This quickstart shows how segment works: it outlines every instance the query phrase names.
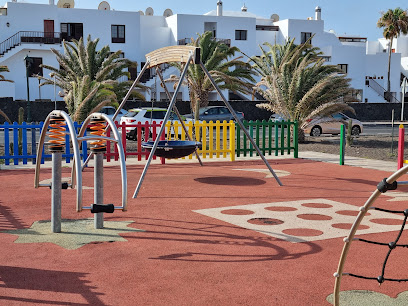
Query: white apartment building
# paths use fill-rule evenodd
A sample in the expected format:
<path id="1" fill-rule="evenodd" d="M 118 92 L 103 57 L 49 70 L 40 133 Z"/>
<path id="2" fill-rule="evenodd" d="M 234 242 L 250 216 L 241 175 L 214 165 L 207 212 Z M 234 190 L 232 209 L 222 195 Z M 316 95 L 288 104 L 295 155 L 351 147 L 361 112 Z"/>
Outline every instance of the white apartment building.
<path id="1" fill-rule="evenodd" d="M 249 12 L 245 5 L 239 11 L 225 11 L 221 0 L 214 4 L 214 10 L 203 15 L 175 14 L 169 9 L 162 13 L 155 14 L 152 8 L 137 12 L 111 10 L 107 1 L 102 1 L 97 9 L 74 8 L 74 0 L 59 0 L 57 4 L 52 0 L 47 4 L 22 3 L 15 0 L 0 7 L 0 65 L 7 65 L 11 72 L 3 74 L 15 83 L 0 82 L 0 97 L 11 97 L 16 100 L 27 100 L 27 79 L 24 57 L 29 56 L 35 60 L 31 73 L 41 73 L 46 76 L 51 72 L 39 67 L 40 63 L 57 67 L 58 63 L 50 48 L 63 52 L 62 40 L 89 36 L 100 39 L 98 47 L 109 45 L 112 51 L 122 50 L 124 57 L 138 62 L 138 72 L 144 64 L 146 53 L 162 47 L 187 43 L 199 33 L 206 31 L 213 31 L 214 37 L 240 49 L 244 53 L 250 56 L 261 54 L 259 46 L 265 42 L 281 44 L 290 38 L 295 38 L 295 43 L 300 44 L 313 35 L 312 44 L 321 49 L 328 64 L 339 65 L 351 80 L 351 85 L 355 90 L 356 97 L 362 102 L 384 102 L 384 88 L 387 88 L 388 46 L 386 40 L 382 39 L 372 42 L 363 37 L 355 36 L 340 36 L 331 31 L 325 31 L 321 8 L 311 9 L 314 16 L 303 20 L 295 19 L 279 20 L 279 16 L 274 14 L 269 17 L 259 17 Z M 391 90 L 396 98 L 395 102 L 402 99 L 400 83 L 401 75 L 408 75 L 408 37 L 401 37 L 394 41 L 391 65 Z M 44 86 L 40 88 L 38 78 L 29 76 L 28 83 L 31 102 L 37 99 L 62 100 L 54 93 L 60 91 L 52 86 Z M 144 84 L 152 88 L 151 94 L 145 93 L 148 100 L 165 100 L 165 93 L 154 76 L 146 75 Z M 188 100 L 187 88 L 183 88 L 178 98 L 184 100 Z M 164 71 L 164 77 L 177 73 L 171 66 Z M 233 94 L 225 92 L 226 97 L 238 98 Z M 215 91 L 209 99 L 218 100 Z"/>

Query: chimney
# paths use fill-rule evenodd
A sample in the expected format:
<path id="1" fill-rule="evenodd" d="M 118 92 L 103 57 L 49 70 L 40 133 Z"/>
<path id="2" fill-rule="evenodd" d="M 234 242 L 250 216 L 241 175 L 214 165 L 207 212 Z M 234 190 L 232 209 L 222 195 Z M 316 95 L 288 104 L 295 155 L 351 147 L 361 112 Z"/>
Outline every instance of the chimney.
<path id="1" fill-rule="evenodd" d="M 223 15 L 223 11 L 222 2 L 221 0 L 218 0 L 217 5 L 217 16 L 221 16 Z"/>
<path id="2" fill-rule="evenodd" d="M 315 9 L 315 20 L 321 20 L 321 9 L 318 5 Z"/>

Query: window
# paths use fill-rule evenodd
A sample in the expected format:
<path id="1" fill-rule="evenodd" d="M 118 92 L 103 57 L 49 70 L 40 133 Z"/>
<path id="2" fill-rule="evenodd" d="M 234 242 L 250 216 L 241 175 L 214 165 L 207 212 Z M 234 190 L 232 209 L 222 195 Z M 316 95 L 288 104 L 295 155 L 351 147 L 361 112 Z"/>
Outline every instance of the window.
<path id="1" fill-rule="evenodd" d="M 247 30 L 235 30 L 235 40 L 247 40 Z"/>
<path id="2" fill-rule="evenodd" d="M 82 36 L 83 38 L 83 24 L 81 23 L 61 23 L 61 38 L 69 41 L 70 40 L 74 39 L 79 40 Z"/>
<path id="3" fill-rule="evenodd" d="M 130 74 L 130 80 L 134 80 L 132 81 L 136 80 L 138 74 L 137 69 L 137 67 L 134 67 L 130 66 L 129 68 L 128 66 L 128 71 Z"/>
<path id="4" fill-rule="evenodd" d="M 38 57 L 31 57 L 31 60 L 28 64 L 28 76 L 30 77 L 34 77 L 37 75 L 43 75 L 43 68 L 39 65 L 42 65 L 42 58 Z"/>
<path id="5" fill-rule="evenodd" d="M 306 42 L 307 40 L 311 38 L 312 34 L 311 32 L 301 32 L 301 44 L 307 43 Z M 312 43 L 310 39 L 310 43 L 309 41 L 310 45 Z"/>
<path id="6" fill-rule="evenodd" d="M 339 37 L 339 40 L 342 42 L 364 42 L 364 44 L 367 40 L 367 38 L 353 37 Z"/>
<path id="7" fill-rule="evenodd" d="M 319 56 L 317 57 L 321 58 L 326 62 L 331 62 L 331 56 Z"/>
<path id="8" fill-rule="evenodd" d="M 259 31 L 279 31 L 279 26 L 265 25 L 256 25 L 256 30 Z"/>
<path id="9" fill-rule="evenodd" d="M 338 64 L 337 67 L 343 72 L 341 73 L 347 74 L 348 70 L 348 64 Z"/>
<path id="10" fill-rule="evenodd" d="M 112 25 L 111 27 L 111 31 L 112 43 L 125 43 L 125 25 Z"/>

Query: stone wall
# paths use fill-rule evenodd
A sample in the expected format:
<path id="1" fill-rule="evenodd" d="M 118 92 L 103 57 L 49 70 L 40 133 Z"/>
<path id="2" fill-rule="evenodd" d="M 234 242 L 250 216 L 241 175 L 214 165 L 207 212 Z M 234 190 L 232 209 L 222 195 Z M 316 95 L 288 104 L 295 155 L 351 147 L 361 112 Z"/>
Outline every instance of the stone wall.
<path id="1" fill-rule="evenodd" d="M 356 115 L 348 114 L 362 121 L 391 121 L 392 115 L 392 110 L 394 110 L 394 119 L 399 121 L 401 112 L 401 103 L 351 103 L 356 112 Z M 269 120 L 271 113 L 265 110 L 257 108 L 256 105 L 260 101 L 230 101 L 233 108 L 237 111 L 243 112 L 246 120 Z M 27 115 L 27 101 L 14 101 L 10 98 L 0 98 L 0 109 L 13 121 L 18 121 L 18 111 L 19 107 L 23 107 L 25 111 L 25 119 Z M 31 102 L 31 107 L 32 121 L 36 122 L 43 121 L 49 113 L 53 110 L 55 106 L 54 102 L 50 101 L 41 102 L 40 101 Z M 152 107 L 151 102 L 133 101 L 128 101 L 125 105 L 125 109 L 144 107 Z M 176 105 L 181 114 L 191 113 L 190 104 L 186 102 L 179 101 Z M 154 107 L 161 107 L 168 108 L 169 102 L 154 102 Z M 57 102 L 57 109 L 66 110 L 64 102 Z M 222 101 L 213 101 L 209 105 L 224 105 Z M 404 119 L 408 119 L 408 104 L 404 115 Z M 0 123 L 5 122 L 4 118 L 0 115 Z"/>
<path id="2" fill-rule="evenodd" d="M 271 114 L 267 111 L 260 109 L 255 106 L 258 102 L 246 101 L 231 101 L 230 103 L 235 110 L 243 112 L 247 120 L 265 119 L 267 120 Z M 18 120 L 18 111 L 19 107 L 23 107 L 25 111 L 25 121 L 27 117 L 27 101 L 14 101 L 10 98 L 0 98 L 0 108 L 10 119 L 13 122 Z M 37 122 L 43 121 L 52 110 L 54 110 L 55 106 L 54 102 L 48 101 L 42 102 L 36 101 L 30 103 L 31 107 L 31 113 L 32 121 Z M 128 101 L 125 105 L 125 109 L 144 107 L 152 107 L 152 102 L 135 101 Z M 181 114 L 191 113 L 190 103 L 181 101 L 176 103 L 176 105 Z M 169 104 L 168 102 L 154 102 L 154 107 L 160 107 L 167 108 Z M 57 109 L 67 111 L 63 101 L 57 101 Z M 218 101 L 216 102 L 210 102 L 210 105 L 224 105 L 224 103 Z M 4 118 L 0 115 L 0 123 L 5 122 Z"/>

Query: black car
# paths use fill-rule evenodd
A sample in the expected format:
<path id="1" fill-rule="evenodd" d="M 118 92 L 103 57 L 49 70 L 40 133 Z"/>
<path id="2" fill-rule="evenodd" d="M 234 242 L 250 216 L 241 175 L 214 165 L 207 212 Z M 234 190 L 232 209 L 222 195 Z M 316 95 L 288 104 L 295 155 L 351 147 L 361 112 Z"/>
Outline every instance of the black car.
<path id="1" fill-rule="evenodd" d="M 208 106 L 210 107 L 201 108 L 199 112 L 199 120 L 208 122 L 211 121 L 215 122 L 217 120 L 221 122 L 225 120 L 226 121 L 235 120 L 233 116 L 227 107 L 223 106 Z M 244 113 L 242 112 L 235 111 L 239 119 L 242 120 L 244 119 Z M 188 118 L 193 118 L 192 114 L 188 115 L 185 116 Z"/>

